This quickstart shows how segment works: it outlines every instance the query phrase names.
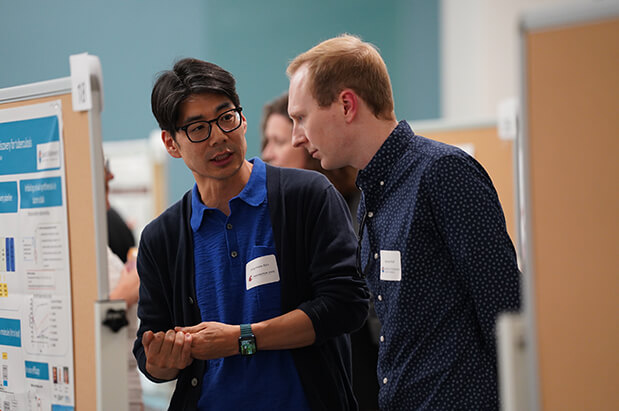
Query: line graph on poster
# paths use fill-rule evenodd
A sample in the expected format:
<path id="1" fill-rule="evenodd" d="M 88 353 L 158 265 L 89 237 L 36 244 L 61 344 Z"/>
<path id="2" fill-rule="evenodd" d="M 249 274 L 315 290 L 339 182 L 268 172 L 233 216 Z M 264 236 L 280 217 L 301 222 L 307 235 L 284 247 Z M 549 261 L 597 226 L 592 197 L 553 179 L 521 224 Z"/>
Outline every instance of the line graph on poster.
<path id="1" fill-rule="evenodd" d="M 25 330 L 23 335 L 24 345 L 28 353 L 33 354 L 60 355 L 64 355 L 68 348 L 67 332 L 63 329 L 69 317 L 66 301 L 62 297 L 51 295 L 30 295 L 26 297 L 26 308 L 23 313 L 28 317 L 24 319 Z"/>

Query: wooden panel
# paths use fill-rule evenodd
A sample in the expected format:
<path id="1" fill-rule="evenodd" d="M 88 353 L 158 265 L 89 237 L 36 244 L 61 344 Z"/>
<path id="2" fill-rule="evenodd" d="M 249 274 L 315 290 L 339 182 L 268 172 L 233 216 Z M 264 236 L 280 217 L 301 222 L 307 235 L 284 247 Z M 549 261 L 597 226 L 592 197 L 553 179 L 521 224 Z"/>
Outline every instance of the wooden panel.
<path id="1" fill-rule="evenodd" d="M 541 405 L 543 410 L 619 410 L 619 328 L 616 323 L 619 310 L 619 192 L 617 182 L 619 175 L 619 162 L 616 158 L 619 151 L 619 19 L 528 33 L 526 37 L 528 142 L 531 213 L 535 302 L 536 308 Z"/>
<path id="2" fill-rule="evenodd" d="M 435 140 L 454 145 L 469 144 L 474 144 L 474 157 L 479 161 L 489 174 L 497 191 L 505 216 L 508 233 L 515 245 L 516 235 L 516 227 L 514 209 L 515 204 L 514 193 L 513 142 L 502 140 L 498 137 L 496 127 L 477 128 L 426 132 L 422 129 L 415 129 L 416 133 Z"/>
<path id="3" fill-rule="evenodd" d="M 66 185 L 70 259 L 73 330 L 75 397 L 76 410 L 96 410 L 96 384 L 94 303 L 98 299 L 97 292 L 95 245 L 90 154 L 88 112 L 76 112 L 72 110 L 71 94 L 62 95 L 4 104 L 0 106 L 1 109 L 35 104 L 61 99 L 64 143 L 64 156 L 66 175 Z"/>

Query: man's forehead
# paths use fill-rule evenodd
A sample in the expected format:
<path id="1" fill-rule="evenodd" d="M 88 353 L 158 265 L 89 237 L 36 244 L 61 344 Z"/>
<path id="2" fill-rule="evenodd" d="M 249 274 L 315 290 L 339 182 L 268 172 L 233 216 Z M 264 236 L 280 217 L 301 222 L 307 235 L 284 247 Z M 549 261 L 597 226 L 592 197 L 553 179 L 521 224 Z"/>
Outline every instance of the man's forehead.
<path id="1" fill-rule="evenodd" d="M 184 99 L 182 103 L 183 104 L 195 102 L 205 103 L 212 106 L 217 107 L 226 103 L 230 105 L 234 105 L 228 96 L 222 93 L 202 92 L 204 93 L 195 93 L 191 94 Z"/>
<path id="2" fill-rule="evenodd" d="M 293 74 L 290 82 L 289 93 L 289 106 L 288 104 L 289 111 L 294 108 L 303 103 L 307 103 L 312 100 L 313 100 L 313 96 L 309 93 L 308 86 L 308 79 L 307 70 L 303 67 Z"/>
<path id="3" fill-rule="evenodd" d="M 306 84 L 309 76 L 308 68 L 307 65 L 303 65 L 293 74 L 291 78 L 290 84 L 291 92 L 293 88 L 294 89 L 298 89 Z"/>
<path id="4" fill-rule="evenodd" d="M 180 115 L 189 115 L 188 112 L 203 111 L 207 114 L 216 114 L 221 111 L 235 106 L 227 95 L 215 93 L 210 93 L 198 93 L 189 95 L 180 105 Z"/>

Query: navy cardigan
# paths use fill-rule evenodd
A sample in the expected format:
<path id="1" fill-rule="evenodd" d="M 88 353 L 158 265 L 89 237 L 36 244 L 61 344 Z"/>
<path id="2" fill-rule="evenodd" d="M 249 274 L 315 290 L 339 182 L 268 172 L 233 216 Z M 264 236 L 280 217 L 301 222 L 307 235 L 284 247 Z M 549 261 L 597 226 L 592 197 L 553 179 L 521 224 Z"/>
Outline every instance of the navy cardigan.
<path id="1" fill-rule="evenodd" d="M 281 285 L 282 311 L 286 313 L 298 308 L 305 312 L 312 321 L 317 339 L 311 346 L 290 350 L 310 407 L 315 410 L 354 410 L 358 407 L 351 388 L 351 358 L 349 338 L 347 334 L 361 327 L 367 317 L 368 303 L 368 292 L 364 282 L 356 276 L 355 264 L 356 240 L 346 202 L 323 175 L 309 171 L 273 167 L 267 165 L 267 196 L 277 254 Z M 146 358 L 141 341 L 144 331 L 165 331 L 174 327 L 194 325 L 202 322 L 196 300 L 193 243 L 190 223 L 191 209 L 191 189 L 177 202 L 147 226 L 142 233 L 138 257 L 138 271 L 141 278 L 138 312 L 140 324 L 133 351 L 141 371 L 154 382 L 163 382 L 148 374 L 145 368 Z M 191 365 L 180 372 L 169 410 L 195 410 L 199 398 L 206 361 L 194 360 Z M 243 376 L 239 376 L 239 383 L 243 385 Z"/>

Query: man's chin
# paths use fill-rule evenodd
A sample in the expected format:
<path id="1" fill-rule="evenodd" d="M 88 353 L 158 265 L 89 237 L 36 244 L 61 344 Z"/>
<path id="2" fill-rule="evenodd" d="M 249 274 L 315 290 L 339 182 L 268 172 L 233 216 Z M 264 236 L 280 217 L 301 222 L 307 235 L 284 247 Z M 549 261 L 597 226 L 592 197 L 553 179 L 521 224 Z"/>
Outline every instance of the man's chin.
<path id="1" fill-rule="evenodd" d="M 323 157 L 323 158 L 318 159 L 320 160 L 321 167 L 326 170 L 332 170 L 340 167 L 336 165 L 335 165 L 328 159 Z"/>

